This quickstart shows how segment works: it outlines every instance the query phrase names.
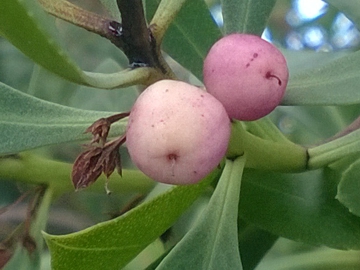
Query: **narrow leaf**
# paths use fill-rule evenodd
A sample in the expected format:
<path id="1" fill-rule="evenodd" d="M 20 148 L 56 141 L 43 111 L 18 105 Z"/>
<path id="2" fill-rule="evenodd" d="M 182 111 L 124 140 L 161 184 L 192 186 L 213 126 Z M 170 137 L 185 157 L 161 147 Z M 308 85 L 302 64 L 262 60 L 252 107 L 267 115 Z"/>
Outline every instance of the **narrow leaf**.
<path id="1" fill-rule="evenodd" d="M 4 36 L 8 40 L 21 51 L 30 58 L 45 68 L 60 76 L 77 83 L 85 83 L 82 72 L 78 66 L 69 58 L 64 50 L 60 46 L 55 33 L 58 33 L 51 18 L 43 11 L 36 0 L 29 0 L 25 1 L 17 0 L 4 0 L 1 2 L 0 17 L 0 31 Z"/>
<path id="2" fill-rule="evenodd" d="M 54 270 L 71 269 L 85 270 L 112 269 L 119 269 L 123 267 L 131 260 L 142 250 L 151 243 L 172 225 L 181 214 L 187 209 L 215 178 L 217 178 L 221 170 L 217 168 L 201 182 L 195 185 L 183 186 L 177 186 L 147 202 L 144 203 L 116 219 L 101 223 L 77 233 L 62 236 L 44 235 L 52 256 L 52 267 Z"/>
<path id="3" fill-rule="evenodd" d="M 237 226 L 238 208 L 242 172 L 245 164 L 245 157 L 240 157 L 233 162 L 227 159 L 223 173 L 208 205 L 193 227 L 173 249 L 157 268 L 158 270 L 175 269 L 242 269 L 238 241 L 238 230 Z"/>
<path id="4" fill-rule="evenodd" d="M 269 172 L 265 174 L 261 171 L 249 170 L 245 171 L 242 183 L 242 194 L 240 202 L 240 216 L 246 221 L 262 229 L 283 237 L 313 245 L 324 245 L 338 249 L 360 249 L 360 218 L 353 215 L 340 202 L 335 199 L 338 180 L 339 176 L 337 172 L 330 169 L 324 169 L 323 171 L 319 170 L 298 174 L 284 174 Z"/>
<path id="5" fill-rule="evenodd" d="M 358 90 L 358 83 L 360 79 L 360 72 L 358 68 L 360 61 L 360 51 L 357 51 L 313 69 L 308 69 L 303 72 L 291 77 L 287 89 L 285 96 L 282 102 L 283 105 L 343 105 L 356 104 L 360 102 L 360 93 Z"/>
<path id="6" fill-rule="evenodd" d="M 117 5 L 116 0 L 100 0 L 100 1 L 105 8 L 108 13 L 109 11 L 109 13 L 113 19 L 120 22 L 121 21 L 121 17 L 118 6 Z"/>
<path id="7" fill-rule="evenodd" d="M 12 257 L 8 262 L 3 269 L 4 270 L 15 270 L 13 269 L 20 270 L 38 270 L 40 266 L 40 261 L 38 255 L 30 257 L 28 251 L 24 248 L 22 246 L 18 246 L 15 251 Z"/>
<path id="8" fill-rule="evenodd" d="M 224 30 L 226 34 L 229 34 L 235 32 L 255 34 L 256 35 L 261 36 L 264 30 L 271 12 L 275 4 L 276 0 L 267 1 L 257 0 L 221 0 L 222 7 L 222 11 L 224 23 Z"/>
<path id="9" fill-rule="evenodd" d="M 97 119 L 109 116 L 116 113 L 106 112 L 101 112 L 82 110 L 59 105 L 41 100 L 25 94 L 4 84 L 0 83 L 0 136 L 2 140 L 0 144 L 0 154 L 10 154 L 46 145 L 79 140 L 90 137 L 84 135 L 85 130 Z M 113 126 L 112 131 L 112 135 L 119 135 L 124 132 L 126 123 L 125 121 L 121 121 Z"/>
<path id="10" fill-rule="evenodd" d="M 344 205 L 349 209 L 349 211 L 355 215 L 360 216 L 360 177 L 359 179 L 360 173 L 360 159 L 358 159 L 347 168 L 343 173 L 339 184 L 336 198 Z"/>
<path id="11" fill-rule="evenodd" d="M 279 237 L 266 231 L 262 230 L 255 226 L 251 224 L 243 224 L 246 223 L 242 220 L 239 220 L 239 244 L 241 256 L 242 265 L 244 270 L 251 270 L 255 268 L 275 243 Z"/>

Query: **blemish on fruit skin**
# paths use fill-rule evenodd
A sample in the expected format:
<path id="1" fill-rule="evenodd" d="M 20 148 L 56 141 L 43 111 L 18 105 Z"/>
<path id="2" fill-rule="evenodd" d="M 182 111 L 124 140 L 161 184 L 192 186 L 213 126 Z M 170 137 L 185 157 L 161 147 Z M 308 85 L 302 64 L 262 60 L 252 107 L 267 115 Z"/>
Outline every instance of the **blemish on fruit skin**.
<path id="1" fill-rule="evenodd" d="M 178 157 L 178 156 L 179 155 L 172 153 L 167 155 L 167 159 L 171 161 L 175 160 L 176 161 Z"/>
<path id="2" fill-rule="evenodd" d="M 258 57 L 258 53 L 254 53 L 253 56 L 253 58 L 249 60 L 251 61 L 247 63 L 245 67 L 248 68 L 249 67 L 251 62 L 252 62 Z"/>
<path id="3" fill-rule="evenodd" d="M 275 75 L 271 74 L 271 72 L 269 71 L 265 74 L 265 78 L 268 79 L 274 78 L 278 80 L 278 85 L 281 86 L 282 84 L 282 82 L 280 78 Z"/>
<path id="4" fill-rule="evenodd" d="M 175 164 L 179 156 L 177 154 L 173 153 L 169 154 L 167 156 L 168 161 L 171 162 L 171 168 L 172 172 L 171 176 L 175 176 L 175 172 L 174 170 Z"/>

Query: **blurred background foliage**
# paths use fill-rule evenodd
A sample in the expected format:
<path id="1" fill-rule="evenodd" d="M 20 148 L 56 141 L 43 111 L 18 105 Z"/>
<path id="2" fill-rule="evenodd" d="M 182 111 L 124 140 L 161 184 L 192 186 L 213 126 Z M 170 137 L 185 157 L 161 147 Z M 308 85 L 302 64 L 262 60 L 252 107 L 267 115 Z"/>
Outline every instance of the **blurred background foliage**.
<path id="1" fill-rule="evenodd" d="M 358 50 L 360 45 L 360 32 L 348 18 L 333 7 L 320 0 L 278 0 L 263 35 L 264 38 L 282 48 L 295 51 L 311 50 L 321 52 Z M 116 89 L 110 91 L 95 89 L 70 83 L 48 72 L 35 64 L 0 36 L 0 81 L 22 91 L 45 100 L 77 108 L 107 111 L 128 111 L 139 92 L 138 87 L 130 87 L 124 90 Z M 116 215 L 131 198 L 136 198 L 137 194 L 131 194 L 127 197 L 86 192 L 64 194 L 52 207 L 47 232 L 54 234 L 63 234 L 80 230 Z M 127 58 L 107 40 L 55 18 L 62 43 L 72 57 L 84 70 L 109 73 L 120 70 L 127 66 Z M 349 262 L 349 269 L 354 269 L 351 262 L 360 260 L 359 252 L 345 252 L 308 246 L 280 238 L 257 269 L 339 269 L 331 258 L 336 258 L 337 262 Z M 338 127 L 345 123 L 330 126 L 327 122 L 320 124 L 322 117 L 308 109 L 308 116 L 295 122 L 299 108 L 293 108 L 290 112 L 285 108 L 274 112 L 273 116 L 279 128 L 292 139 L 304 143 L 313 143 L 314 138 L 324 137 L 336 132 Z M 0 215 L 0 240 L 5 239 L 10 231 L 24 219 L 26 211 L 26 203 L 20 203 L 12 210 Z M 54 159 L 72 162 L 80 150 L 80 145 L 66 144 L 43 148 L 35 150 Z M 28 186 L 4 180 L 0 184 L 0 206 L 14 202 Z M 98 0 L 73 0 L 74 3 L 89 10 L 110 16 Z M 208 5 L 216 23 L 221 27 L 222 23 L 221 9 L 219 1 L 207 0 Z M 306 121 L 308 126 L 314 126 L 313 130 L 304 137 L 301 131 L 301 121 Z M 126 157 L 126 151 L 122 148 L 125 167 L 132 166 Z M 184 70 L 180 75 L 189 80 L 189 75 Z M 183 70 L 173 62 L 173 66 L 178 72 Z M 138 269 L 136 265 L 127 268 Z M 329 112 L 335 109 L 328 107 Z M 49 268 L 47 263 L 43 269 Z M 357 112 L 359 108 L 353 108 Z M 198 203 L 194 208 L 199 207 Z M 313 132 L 314 136 L 309 135 Z"/>

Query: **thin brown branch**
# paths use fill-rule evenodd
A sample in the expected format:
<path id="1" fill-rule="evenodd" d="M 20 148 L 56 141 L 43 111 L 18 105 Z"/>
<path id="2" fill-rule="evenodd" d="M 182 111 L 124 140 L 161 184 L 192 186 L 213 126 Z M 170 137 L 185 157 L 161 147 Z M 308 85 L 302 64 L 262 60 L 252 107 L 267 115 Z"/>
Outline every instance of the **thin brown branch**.
<path id="1" fill-rule="evenodd" d="M 113 20 L 99 15 L 95 13 L 85 10 L 67 1 L 63 0 L 38 0 L 38 1 L 45 11 L 54 16 L 68 22 L 83 28 L 89 31 L 100 35 L 107 38 L 114 36 L 109 27 Z"/>
<path id="2" fill-rule="evenodd" d="M 24 231 L 21 241 L 22 239 L 22 244 L 25 249 L 31 254 L 36 250 L 37 246 L 35 239 L 31 235 L 31 225 L 32 223 L 36 217 L 43 198 L 46 190 L 46 187 L 42 186 L 40 186 L 36 189 L 34 198 L 30 201 L 28 206 L 26 218 L 24 224 Z"/>
<path id="3" fill-rule="evenodd" d="M 4 207 L 0 208 L 0 215 L 8 211 L 13 207 L 14 207 L 19 203 L 23 201 L 30 193 L 32 191 L 28 191 L 24 193 L 16 200 L 16 201 L 11 204 Z"/>

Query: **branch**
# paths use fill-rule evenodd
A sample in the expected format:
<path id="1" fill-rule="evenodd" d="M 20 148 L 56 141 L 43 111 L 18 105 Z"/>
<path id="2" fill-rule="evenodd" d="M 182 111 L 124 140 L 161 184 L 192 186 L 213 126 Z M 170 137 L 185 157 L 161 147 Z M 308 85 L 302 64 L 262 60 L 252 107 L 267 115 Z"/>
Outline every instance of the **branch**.
<path id="1" fill-rule="evenodd" d="M 179 0 L 175 1 L 171 0 L 162 0 L 159 5 L 150 23 L 150 25 L 154 26 L 153 34 L 158 43 L 161 43 L 163 39 L 165 33 L 168 28 L 173 21 L 180 10 L 187 0 Z"/>
<path id="2" fill-rule="evenodd" d="M 116 0 L 122 17 L 122 37 L 125 45 L 123 47 L 124 53 L 128 56 L 131 67 L 146 66 L 154 67 L 169 78 L 176 78 L 172 71 L 163 58 L 160 48 L 161 40 L 157 40 L 151 32 L 156 30 L 156 26 L 148 28 L 145 17 L 142 0 Z"/>
<path id="3" fill-rule="evenodd" d="M 4 157 L 0 159 L 0 180 L 4 179 L 31 184 L 46 185 L 50 186 L 54 192 L 54 196 L 56 197 L 66 192 L 73 192 L 74 190 L 70 177 L 72 168 L 72 164 L 51 160 L 28 152 L 26 153 L 22 153 L 18 158 L 8 157 Z M 112 179 L 110 185 L 112 192 L 122 194 L 147 193 L 153 188 L 154 182 L 138 170 L 123 169 L 123 175 L 121 178 L 118 174 L 114 174 L 109 178 Z M 104 184 L 107 180 L 106 175 L 101 175 L 98 181 L 88 188 L 87 191 L 104 192 Z"/>
<path id="4" fill-rule="evenodd" d="M 114 33 L 109 25 L 114 21 L 112 19 L 106 18 L 95 13 L 90 12 L 79 7 L 67 1 L 63 0 L 55 0 L 57 1 L 49 0 L 38 0 L 38 1 L 45 11 L 54 16 L 68 22 L 104 37 L 110 39 L 114 39 Z"/>
<path id="5" fill-rule="evenodd" d="M 131 68 L 144 67 L 154 67 L 159 76 L 151 76 L 154 78 L 163 79 L 167 78 L 176 79 L 175 75 L 162 56 L 159 42 L 157 42 L 152 33 L 153 27 L 148 28 L 145 18 L 142 2 L 142 0 L 116 0 L 122 17 L 122 24 L 118 22 L 83 9 L 65 0 L 37 0 L 45 11 L 54 16 L 99 35 L 107 39 L 124 52 L 128 59 Z"/>

